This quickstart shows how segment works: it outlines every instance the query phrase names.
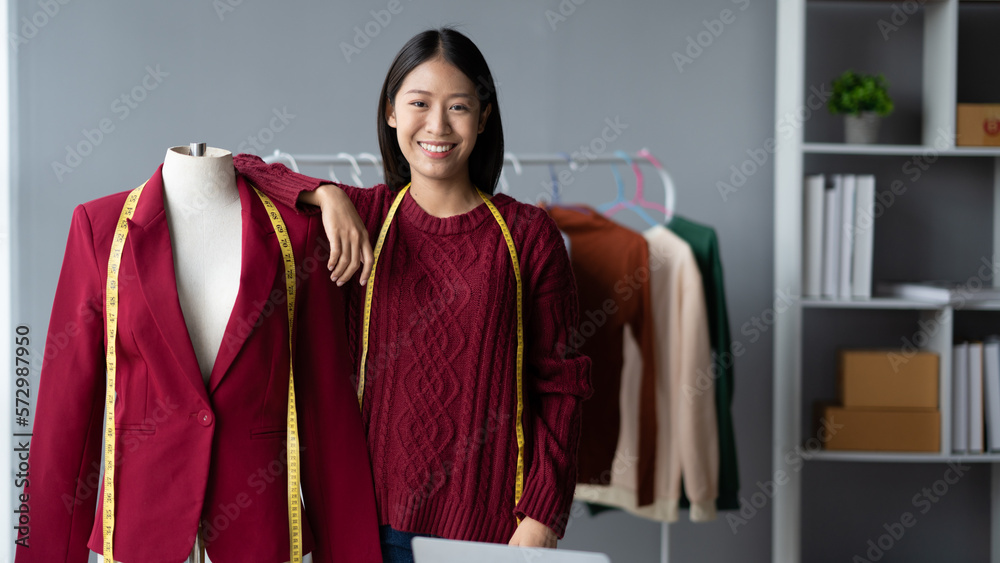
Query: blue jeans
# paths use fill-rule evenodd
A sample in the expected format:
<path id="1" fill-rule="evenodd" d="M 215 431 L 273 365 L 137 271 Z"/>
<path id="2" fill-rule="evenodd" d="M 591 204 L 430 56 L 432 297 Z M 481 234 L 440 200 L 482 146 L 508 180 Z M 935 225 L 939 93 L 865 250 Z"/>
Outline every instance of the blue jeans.
<path id="1" fill-rule="evenodd" d="M 383 563 L 414 563 L 413 553 L 411 545 L 412 539 L 416 537 L 435 537 L 427 534 L 422 534 L 399 531 L 394 529 L 390 526 L 380 526 L 380 538 Z"/>

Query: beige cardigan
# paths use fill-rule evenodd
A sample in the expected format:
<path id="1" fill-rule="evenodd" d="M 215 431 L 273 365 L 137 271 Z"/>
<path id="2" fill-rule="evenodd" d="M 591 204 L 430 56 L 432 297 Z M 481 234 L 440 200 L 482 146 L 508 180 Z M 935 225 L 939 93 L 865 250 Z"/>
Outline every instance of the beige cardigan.
<path id="1" fill-rule="evenodd" d="M 696 261 L 688 244 L 663 226 L 655 226 L 644 233 L 650 252 L 650 286 L 656 341 L 656 396 L 657 441 L 654 504 L 637 507 L 638 411 L 642 363 L 640 350 L 629 328 L 625 326 L 624 359 L 620 397 L 622 417 L 615 458 L 609 485 L 577 484 L 575 499 L 615 506 L 637 515 L 659 521 L 677 521 L 682 482 L 691 504 L 690 520 L 697 522 L 715 520 L 715 500 L 718 494 L 718 437 L 714 385 L 706 385 L 706 381 L 715 383 L 711 377 L 698 377 L 710 373 L 712 360 L 706 308 L 701 277 Z"/>

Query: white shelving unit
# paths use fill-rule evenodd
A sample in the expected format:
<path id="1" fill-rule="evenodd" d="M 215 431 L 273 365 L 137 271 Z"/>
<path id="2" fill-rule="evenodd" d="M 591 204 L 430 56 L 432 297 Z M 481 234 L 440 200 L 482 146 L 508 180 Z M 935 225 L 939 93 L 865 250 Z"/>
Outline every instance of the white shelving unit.
<path id="1" fill-rule="evenodd" d="M 1000 454 L 967 455 L 951 454 L 916 453 L 878 452 L 819 451 L 809 455 L 808 460 L 852 462 L 922 463 L 948 463 L 952 462 L 971 463 L 993 463 L 1000 462 Z"/>
<path id="2" fill-rule="evenodd" d="M 791 130 L 780 126 L 783 116 L 798 115 L 807 105 L 807 17 L 814 6 L 844 6 L 846 10 L 880 10 L 876 2 L 777 0 L 776 89 L 774 231 L 775 291 L 791 289 L 792 295 L 802 295 L 802 257 L 803 177 L 807 173 L 806 158 L 861 158 L 934 156 L 993 160 L 992 211 L 992 253 L 1000 252 L 1000 147 L 956 147 L 954 141 L 958 69 L 960 4 L 958 0 L 931 0 L 921 5 L 923 25 L 923 51 L 913 54 L 922 61 L 920 128 L 921 144 L 852 145 L 826 142 L 805 142 L 807 124 Z M 919 320 L 935 319 L 942 327 L 929 337 L 924 348 L 940 355 L 941 452 L 937 453 L 849 452 L 819 450 L 801 455 L 807 464 L 839 462 L 864 463 L 991 463 L 991 530 L 990 561 L 1000 563 L 1000 453 L 975 455 L 951 453 L 951 358 L 957 311 L 1000 311 L 1000 303 L 956 307 L 900 299 L 876 298 L 867 301 L 807 299 L 797 301 L 776 319 L 774 334 L 773 427 L 773 472 L 788 475 L 788 483 L 776 489 L 773 501 L 772 562 L 797 563 L 803 560 L 802 529 L 803 511 L 830 509 L 802 506 L 802 473 L 789 470 L 786 454 L 804 445 L 803 418 L 812 415 L 803 409 L 803 372 L 804 314 L 816 311 L 856 311 L 848 314 L 899 314 L 911 310 Z M 993 283 L 1000 287 L 999 276 L 994 276 Z M 886 12 L 895 4 L 883 3 Z M 1000 2 L 990 7 L 1000 12 Z M 829 173 L 851 170 L 825 170 Z"/>
<path id="3" fill-rule="evenodd" d="M 939 149 L 933 146 L 927 147 L 920 145 L 864 145 L 829 143 L 803 143 L 802 151 L 806 154 L 823 154 L 866 155 L 885 155 L 908 156 L 920 155 L 930 153 L 937 156 L 950 157 L 967 157 L 971 156 L 1000 157 L 1000 147 L 950 147 L 946 149 Z"/>

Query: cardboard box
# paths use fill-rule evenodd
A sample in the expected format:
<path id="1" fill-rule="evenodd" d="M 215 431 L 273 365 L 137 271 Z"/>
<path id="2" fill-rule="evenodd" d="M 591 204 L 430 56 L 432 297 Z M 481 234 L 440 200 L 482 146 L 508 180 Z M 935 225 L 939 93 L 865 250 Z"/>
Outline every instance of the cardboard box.
<path id="1" fill-rule="evenodd" d="M 940 412 L 936 410 L 906 409 L 851 409 L 838 406 L 823 406 L 821 412 L 824 419 L 823 446 L 827 450 L 922 452 L 939 452 L 941 427 L 940 422 Z"/>
<path id="2" fill-rule="evenodd" d="M 900 350 L 842 350 L 839 355 L 838 383 L 841 405 L 850 408 L 910 408 L 937 409 L 939 398 L 939 356 L 930 352 L 905 353 Z"/>
<path id="3" fill-rule="evenodd" d="M 957 117 L 956 146 L 1000 146 L 1000 104 L 958 104 L 957 111 Z"/>

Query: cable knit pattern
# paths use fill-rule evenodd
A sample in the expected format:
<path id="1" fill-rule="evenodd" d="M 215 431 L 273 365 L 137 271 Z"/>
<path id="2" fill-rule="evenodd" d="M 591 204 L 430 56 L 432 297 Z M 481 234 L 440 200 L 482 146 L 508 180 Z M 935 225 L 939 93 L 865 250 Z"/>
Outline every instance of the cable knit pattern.
<path id="1" fill-rule="evenodd" d="M 459 216 L 440 218 L 429 215 L 407 193 L 402 202 L 384 243 L 375 280 L 363 412 L 373 470 L 380 523 L 401 530 L 464 540 L 507 542 L 514 532 L 517 517 L 531 516 L 563 536 L 575 487 L 582 401 L 590 395 L 590 359 L 573 352 L 566 342 L 579 317 L 576 285 L 561 234 L 544 211 L 501 194 L 491 199 L 510 228 L 518 253 L 524 289 L 525 357 L 524 374 L 525 484 L 521 502 L 514 507 L 517 444 L 514 420 L 516 411 L 516 280 L 502 232 L 485 204 Z M 294 206 L 300 193 L 326 182 L 294 173 L 281 165 L 265 165 L 257 156 L 237 155 L 236 168 L 275 199 Z M 341 185 L 357 208 L 374 243 L 396 193 L 384 185 L 363 189 Z M 349 295 L 348 330 L 357 374 L 360 351 L 364 292 L 355 280 L 344 286 Z"/>

